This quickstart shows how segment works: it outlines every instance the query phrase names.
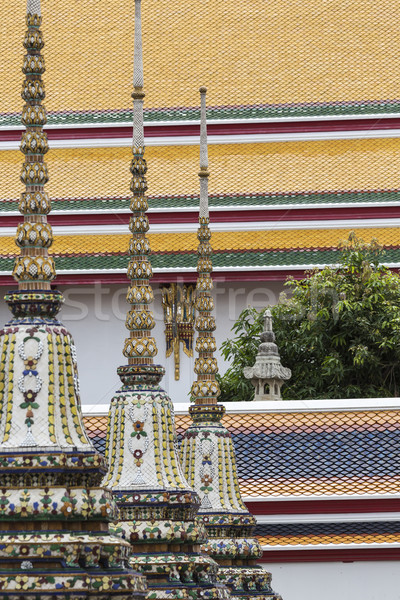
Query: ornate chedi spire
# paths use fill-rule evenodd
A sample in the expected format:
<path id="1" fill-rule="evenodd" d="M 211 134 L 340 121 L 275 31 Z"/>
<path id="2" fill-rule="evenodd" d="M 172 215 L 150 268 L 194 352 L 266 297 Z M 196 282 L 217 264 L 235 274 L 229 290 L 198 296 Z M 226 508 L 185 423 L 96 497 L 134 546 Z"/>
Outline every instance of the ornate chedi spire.
<path id="1" fill-rule="evenodd" d="M 264 330 L 260 337 L 261 341 L 255 363 L 253 367 L 245 367 L 243 372 L 246 379 L 250 379 L 255 389 L 254 401 L 267 400 L 281 400 L 281 388 L 284 382 L 291 378 L 291 369 L 282 366 L 278 349 L 278 347 L 275 342 L 275 336 L 272 326 L 272 315 L 268 308 L 264 313 Z"/>
<path id="2" fill-rule="evenodd" d="M 109 465 L 109 474 L 104 483 L 113 491 L 120 510 L 120 521 L 114 531 L 132 543 L 131 565 L 147 576 L 150 599 L 167 598 L 172 600 L 180 598 L 229 598 L 228 589 L 216 583 L 217 564 L 206 554 L 201 553 L 201 546 L 206 540 L 205 529 L 195 518 L 199 505 L 198 495 L 190 488 L 183 475 L 176 446 L 172 401 L 159 385 L 165 369 L 152 361 L 157 351 L 155 339 L 149 334 L 154 325 L 154 319 L 149 307 L 153 294 L 149 281 L 152 273 L 148 256 L 151 248 L 145 234 L 149 228 L 145 193 L 147 188 L 145 176 L 147 169 L 144 154 L 143 119 L 143 77 L 141 31 L 141 0 L 135 0 L 135 46 L 134 69 L 134 121 L 132 173 L 132 192 L 130 228 L 132 235 L 129 250 L 131 256 L 128 271 L 131 282 L 126 299 L 131 306 L 125 324 L 130 333 L 122 352 L 128 360 L 128 364 L 119 368 L 118 372 L 123 384 L 112 400 L 109 413 L 106 454 Z"/>
<path id="3" fill-rule="evenodd" d="M 216 325 L 213 313 L 214 304 L 211 292 L 213 284 L 211 275 L 212 271 L 208 203 L 208 169 L 206 115 L 206 90 L 203 86 L 200 90 L 201 98 L 200 176 L 200 204 L 198 238 L 198 275 L 196 295 L 196 306 L 198 313 L 196 324 L 198 335 L 196 343 L 197 358 L 194 365 L 197 379 L 193 384 L 191 392 L 194 403 L 189 409 L 193 422 L 184 435 L 182 446 L 181 458 L 186 478 L 202 498 L 200 512 L 209 534 L 209 540 L 206 546 L 207 552 L 220 564 L 219 579 L 229 587 L 233 596 L 245 600 L 252 598 L 279 598 L 270 587 L 271 575 L 255 563 L 263 553 L 257 540 L 252 537 L 255 521 L 244 505 L 240 494 L 234 450 L 230 434 L 221 422 L 226 408 L 217 402 L 220 391 L 215 378 L 218 368 L 214 354 L 216 343 L 213 335 Z"/>
<path id="4" fill-rule="evenodd" d="M 43 157 L 47 150 L 47 138 L 42 128 L 46 121 L 46 110 L 41 104 L 45 94 L 41 76 L 45 69 L 44 60 L 40 53 L 44 43 L 40 29 L 41 23 L 40 0 L 28 0 L 26 21 L 28 29 L 23 42 L 27 52 L 23 64 L 24 80 L 22 96 L 26 103 L 23 109 L 22 122 L 27 127 L 22 136 L 21 149 L 25 156 L 21 177 L 26 187 L 20 202 L 20 211 L 24 216 L 24 222 L 18 226 L 16 241 L 22 252 L 15 262 L 14 275 L 19 285 L 17 291 L 9 293 L 5 298 L 14 316 L 0 333 L 0 594 L 3 600 L 79 599 L 130 600 L 144 597 L 146 590 L 145 578 L 124 567 L 130 552 L 130 545 L 109 533 L 108 525 L 116 516 L 117 510 L 111 493 L 100 486 L 107 465 L 89 441 L 82 424 L 75 349 L 71 336 L 56 318 L 62 302 L 62 293 L 50 290 L 50 283 L 55 276 L 53 260 L 46 253 L 52 241 L 52 231 L 46 220 L 51 205 L 43 187 L 49 177 Z"/>

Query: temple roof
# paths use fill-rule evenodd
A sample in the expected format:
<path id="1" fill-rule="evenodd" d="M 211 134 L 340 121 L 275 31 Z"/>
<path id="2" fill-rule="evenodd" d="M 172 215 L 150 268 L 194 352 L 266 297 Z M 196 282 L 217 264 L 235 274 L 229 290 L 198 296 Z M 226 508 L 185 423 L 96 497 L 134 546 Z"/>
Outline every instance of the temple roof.
<path id="1" fill-rule="evenodd" d="M 199 6 L 192 0 L 188 2 L 159 0 L 143 9 L 144 65 L 148 88 L 152 90 L 152 98 L 148 100 L 148 118 L 165 119 L 165 109 L 171 119 L 187 119 L 194 112 L 187 109 L 197 105 L 198 81 L 208 81 L 210 105 L 220 117 L 264 115 L 303 114 L 346 112 L 357 114 L 379 110 L 394 112 L 399 109 L 398 63 L 397 59 L 400 36 L 397 25 L 397 0 L 386 0 L 378 5 L 357 0 L 336 0 L 322 5 L 319 0 L 280 3 L 261 0 L 239 3 L 234 0 L 214 1 Z M 43 15 L 46 20 L 46 44 L 48 58 L 46 81 L 52 93 L 46 104 L 56 122 L 96 120 L 102 111 L 111 120 L 129 120 L 129 83 L 123 75 L 129 70 L 133 46 L 133 4 L 127 0 L 111 0 L 106 3 L 71 3 L 66 0 L 48 0 L 43 8 Z M 1 96 L 0 113 L 13 113 L 20 104 L 18 74 L 21 52 L 18 43 L 18 24 L 23 16 L 24 6 L 11 0 L 3 0 L 4 26 L 9 34 L 2 41 L 1 79 L 9 94 Z M 171 33 L 180 31 L 171 44 Z M 90 61 L 81 58 L 90 55 Z M 3 121 L 11 122 L 8 115 Z"/>
<path id="2" fill-rule="evenodd" d="M 396 268 L 400 263 L 400 251 L 394 228 L 400 224 L 400 193 L 398 189 L 400 114 L 397 50 L 400 35 L 395 26 L 396 0 L 385 0 L 378 8 L 361 0 L 331 1 L 322 10 L 318 0 L 280 4 L 261 0 L 239 4 L 226 0 L 222 15 L 220 2 L 213 0 L 193 11 L 194 1 L 160 0 L 143 8 L 144 56 L 148 93 L 145 112 L 146 157 L 152 176 L 149 188 L 154 272 L 159 280 L 194 277 L 196 243 L 193 226 L 197 219 L 198 192 L 196 179 L 199 124 L 197 89 L 200 81 L 209 85 L 208 128 L 209 155 L 212 168 L 209 192 L 215 235 L 215 278 L 237 271 L 242 279 L 285 279 L 287 274 L 298 276 L 313 265 L 335 264 L 337 246 L 353 229 L 367 241 L 376 236 L 387 249 L 384 261 Z M 50 152 L 45 156 L 51 173 L 52 225 L 71 227 L 57 232 L 58 241 L 52 249 L 58 259 L 59 282 L 120 281 L 127 264 L 125 227 L 129 210 L 128 169 L 132 131 L 129 82 L 123 76 L 130 69 L 133 46 L 133 3 L 126 0 L 90 4 L 48 0 L 42 10 L 46 19 L 46 83 L 53 92 L 46 100 Z M 19 143 L 21 124 L 14 107 L 20 106 L 18 14 L 24 8 L 6 0 L 4 8 L 7 44 L 0 39 L 1 76 L 8 93 L 0 97 L 0 283 L 6 284 L 13 249 L 7 228 L 17 224 L 17 203 L 22 187 L 19 181 Z M 177 32 L 171 45 L 170 32 Z"/>
<path id="3" fill-rule="evenodd" d="M 279 278 L 292 269 L 298 270 L 337 262 L 337 246 L 354 230 L 366 242 L 375 237 L 387 250 L 383 260 L 392 266 L 400 265 L 400 252 L 397 231 L 400 214 L 397 184 L 400 157 L 397 138 L 379 139 L 336 140 L 257 143 L 211 144 L 209 150 L 213 171 L 210 181 L 210 206 L 213 212 L 215 263 L 216 273 L 234 269 L 270 273 L 271 278 Z M 123 272 L 127 265 L 128 189 L 123 173 L 127 173 L 130 149 L 123 147 L 57 148 L 50 151 L 47 160 L 52 173 L 51 194 L 54 199 L 52 222 L 58 235 L 51 251 L 58 259 L 58 270 L 61 276 L 74 273 L 80 276 L 90 273 L 105 277 Z M 150 205 L 151 241 L 154 257 L 153 264 L 156 273 L 185 274 L 194 269 L 196 262 L 196 211 L 198 192 L 196 185 L 197 151 L 196 145 L 148 146 L 148 163 L 152 173 Z M 0 273 L 8 271 L 16 249 L 7 228 L 15 225 L 18 197 L 21 187 L 18 181 L 19 158 L 17 151 L 5 150 L 0 155 L 5 181 L 1 194 L 8 201 L 1 204 Z"/>
<path id="4" fill-rule="evenodd" d="M 392 400 L 328 401 L 261 403 L 229 406 L 222 422 L 232 433 L 236 453 L 240 490 L 247 505 L 258 521 L 256 533 L 262 545 L 265 561 L 285 561 L 291 552 L 297 561 L 300 552 L 317 551 L 328 560 L 354 556 L 355 551 L 387 552 L 391 548 L 398 552 L 400 548 L 400 529 L 396 516 L 400 510 L 400 462 L 398 449 L 400 441 L 400 412 Z M 98 449 L 104 451 L 106 432 L 106 416 L 85 414 L 85 425 Z M 175 404 L 176 424 L 179 437 L 190 424 L 190 418 L 180 404 Z M 325 556 L 325 550 L 333 554 Z"/>
<path id="5" fill-rule="evenodd" d="M 217 194 L 251 195 L 258 194 L 314 194 L 331 190 L 339 192 L 355 192 L 397 189 L 400 166 L 400 156 L 397 138 L 373 139 L 325 140 L 259 143 L 233 143 L 209 144 L 209 158 L 213 165 L 213 173 L 209 185 L 211 197 Z M 102 198 L 126 196 L 129 189 L 122 173 L 127 173 L 130 151 L 128 139 L 125 147 L 101 147 L 101 143 L 108 143 L 103 139 L 96 148 L 56 148 L 49 135 L 51 149 L 46 160 L 52 172 L 51 196 L 57 198 Z M 148 164 L 153 173 L 151 196 L 189 196 L 198 194 L 198 187 L 195 176 L 198 147 L 193 142 L 189 145 L 161 145 L 147 147 Z M 18 182 L 19 152 L 10 150 L 0 153 L 1 167 L 6 184 L 0 192 L 3 199 L 17 199 L 22 185 Z M 81 140 L 74 140 L 77 146 Z M 116 140 L 117 144 L 126 143 Z"/>
<path id="6" fill-rule="evenodd" d="M 245 413 L 229 411 L 229 406 L 222 422 L 232 434 L 235 446 L 240 487 L 243 497 L 249 501 L 260 498 L 294 498 L 367 496 L 395 495 L 400 498 L 400 460 L 397 448 L 400 443 L 400 411 L 396 410 L 303 410 L 267 411 L 251 407 Z M 99 451 L 104 452 L 106 429 L 106 416 L 91 416 L 85 415 L 85 426 Z M 176 425 L 178 436 L 182 434 L 191 421 L 189 416 L 180 412 L 180 405 L 176 404 Z"/>

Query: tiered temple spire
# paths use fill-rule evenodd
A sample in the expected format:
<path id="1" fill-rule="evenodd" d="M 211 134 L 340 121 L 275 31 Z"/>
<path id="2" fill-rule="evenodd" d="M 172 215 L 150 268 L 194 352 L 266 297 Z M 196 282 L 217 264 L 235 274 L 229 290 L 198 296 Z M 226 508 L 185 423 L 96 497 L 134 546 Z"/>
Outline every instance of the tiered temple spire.
<path id="1" fill-rule="evenodd" d="M 26 129 L 23 133 L 20 148 L 26 157 L 21 172 L 21 180 L 25 186 L 25 191 L 22 195 L 19 208 L 24 217 L 24 222 L 17 227 L 16 243 L 21 249 L 20 256 L 16 259 L 13 274 L 19 284 L 19 290 L 49 290 L 51 282 L 55 277 L 55 268 L 53 259 L 47 255 L 53 240 L 51 227 L 47 222 L 47 216 L 51 207 L 49 198 L 43 187 L 48 182 L 48 172 L 44 157 L 48 150 L 47 134 L 42 130 L 47 120 L 45 107 L 41 103 L 45 96 L 45 91 L 42 75 L 45 71 L 45 63 L 41 53 L 44 43 L 40 28 L 41 20 L 40 0 L 27 0 L 27 30 L 24 41 L 26 52 L 22 69 L 25 76 L 22 91 L 22 97 L 25 102 L 22 113 L 22 122 Z"/>
<path id="2" fill-rule="evenodd" d="M 25 220 L 18 227 L 15 241 L 22 251 L 15 262 L 14 275 L 19 288 L 5 297 L 14 316 L 0 333 L 0 593 L 5 600 L 40 600 L 44 598 L 66 600 L 85 598 L 96 600 L 127 600 L 144 598 L 146 590 L 145 579 L 124 566 L 130 551 L 130 545 L 109 533 L 108 523 L 116 518 L 116 508 L 111 493 L 100 485 L 106 469 L 105 461 L 95 450 L 89 441 L 82 423 L 75 347 L 70 335 L 56 317 L 63 299 L 61 293 L 50 289 L 50 285 L 55 276 L 54 262 L 47 254 L 52 241 L 52 233 L 46 217 L 50 210 L 50 201 L 44 189 L 48 176 L 44 156 L 48 148 L 43 126 L 46 122 L 46 112 L 41 103 L 45 95 L 42 77 L 45 67 L 41 51 L 44 44 L 41 31 L 40 0 L 28 0 L 26 20 L 28 30 L 24 42 L 26 53 L 23 64 L 24 80 L 22 96 L 26 103 L 21 114 L 26 129 L 22 135 L 21 149 L 25 156 L 21 178 L 26 187 L 20 202 L 20 210 Z"/>
<path id="3" fill-rule="evenodd" d="M 267 309 L 264 314 L 264 331 L 261 333 L 259 349 L 256 358 L 255 364 L 251 367 L 245 367 L 243 372 L 246 379 L 250 379 L 255 389 L 254 401 L 281 400 L 281 388 L 284 382 L 291 378 L 291 369 L 282 366 L 277 344 L 275 342 L 275 335 L 273 331 L 271 310 Z"/>
<path id="4" fill-rule="evenodd" d="M 209 536 L 207 551 L 220 564 L 219 577 L 231 590 L 233 596 L 243 600 L 251 598 L 279 598 L 270 587 L 271 575 L 255 563 L 262 553 L 258 540 L 252 537 L 256 519 L 247 511 L 242 501 L 236 469 L 235 455 L 230 433 L 221 423 L 225 410 L 224 406 L 217 403 L 220 392 L 215 376 L 218 370 L 217 361 L 214 355 L 216 345 L 213 333 L 216 327 L 215 319 L 213 315 L 214 304 L 211 292 L 213 288 L 212 271 L 208 202 L 208 165 L 206 115 L 206 90 L 203 86 L 200 90 L 201 102 L 200 170 L 200 202 L 198 240 L 198 272 L 196 306 L 198 313 L 196 324 L 198 335 L 196 343 L 197 358 L 195 362 L 195 371 L 197 378 L 192 387 L 192 397 L 194 403 L 189 410 L 193 422 L 186 431 L 183 439 L 181 456 L 186 478 L 202 498 L 199 514 L 206 526 Z"/>
<path id="5" fill-rule="evenodd" d="M 155 322 L 148 304 L 154 299 L 150 283 L 151 267 L 148 257 L 150 248 L 146 234 L 149 228 L 146 212 L 148 206 L 145 194 L 147 188 L 143 125 L 143 79 L 141 25 L 141 0 L 135 0 L 135 47 L 134 70 L 134 120 L 132 174 L 132 192 L 130 228 L 132 235 L 129 247 L 130 257 L 128 276 L 131 281 L 126 299 L 131 306 L 126 322 L 130 335 L 125 343 L 123 353 L 129 364 L 119 368 L 118 372 L 123 384 L 112 400 L 109 413 L 106 455 L 110 470 L 105 482 L 113 492 L 120 509 L 120 521 L 115 531 L 131 542 L 133 554 L 130 563 L 147 577 L 150 598 L 168 598 L 172 600 L 191 598 L 229 598 L 228 590 L 216 583 L 217 565 L 211 558 L 200 551 L 201 546 L 206 540 L 204 527 L 195 520 L 199 504 L 198 496 L 185 481 L 176 448 L 173 409 L 171 401 L 159 384 L 164 372 L 164 367 L 154 364 L 153 359 L 157 352 L 155 340 L 150 334 Z"/>

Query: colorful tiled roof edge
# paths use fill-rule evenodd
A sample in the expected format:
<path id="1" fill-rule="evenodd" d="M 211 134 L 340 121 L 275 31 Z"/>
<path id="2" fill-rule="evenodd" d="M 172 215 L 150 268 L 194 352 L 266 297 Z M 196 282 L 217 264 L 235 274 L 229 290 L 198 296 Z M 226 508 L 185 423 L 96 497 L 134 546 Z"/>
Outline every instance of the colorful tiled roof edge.
<path id="1" fill-rule="evenodd" d="M 372 544 L 376 545 L 381 544 L 395 543 L 400 544 L 400 521 L 387 520 L 359 522 L 355 521 L 345 522 L 304 522 L 284 524 L 257 524 L 256 533 L 261 544 L 265 548 L 287 547 L 302 546 Z"/>
<path id="2" fill-rule="evenodd" d="M 313 269 L 316 265 L 321 266 L 336 264 L 338 259 L 338 251 L 334 249 L 327 250 L 313 249 L 303 249 L 299 250 L 290 250 L 243 252 L 222 252 L 214 254 L 214 267 L 218 270 L 237 268 L 249 268 L 266 269 L 277 266 L 287 269 L 298 267 L 302 267 L 306 269 Z M 58 271 L 61 275 L 63 271 L 83 272 L 94 271 L 102 272 L 113 271 L 126 271 L 129 257 L 124 254 L 108 254 L 99 252 L 94 254 L 84 254 L 76 256 L 60 255 L 51 255 L 57 259 Z M 163 254 L 152 254 L 152 264 L 155 272 L 164 270 L 177 271 L 181 269 L 194 269 L 196 265 L 196 253 L 190 253 L 174 254 L 167 253 Z M 385 249 L 383 264 L 400 264 L 400 248 Z M 0 273 L 9 272 L 14 262 L 14 256 L 0 258 Z"/>
<path id="3" fill-rule="evenodd" d="M 400 494 L 400 460 L 398 450 L 400 439 L 400 410 L 364 410 L 351 412 L 240 413 L 226 413 L 223 423 L 231 430 L 236 450 L 240 490 L 246 498 L 271 497 L 340 497 L 391 496 Z M 106 432 L 106 418 L 85 416 L 85 425 L 99 451 L 104 451 Z M 178 414 L 176 418 L 177 432 L 180 437 L 190 423 L 188 416 Z"/>
<path id="4" fill-rule="evenodd" d="M 210 121 L 215 120 L 285 118 L 293 118 L 337 116 L 337 117 L 353 115 L 357 117 L 372 114 L 377 116 L 381 115 L 400 113 L 400 100 L 395 99 L 391 100 L 375 100 L 336 102 L 291 103 L 275 104 L 263 104 L 243 106 L 216 106 L 208 108 Z M 60 125 L 115 124 L 131 122 L 133 113 L 129 108 L 123 110 L 83 111 L 48 112 L 48 125 Z M 166 107 L 164 108 L 149 108 L 144 110 L 144 119 L 145 123 L 165 121 L 199 121 L 200 113 L 198 107 Z M 7 127 L 20 125 L 20 113 L 0 113 L 0 127 Z"/>

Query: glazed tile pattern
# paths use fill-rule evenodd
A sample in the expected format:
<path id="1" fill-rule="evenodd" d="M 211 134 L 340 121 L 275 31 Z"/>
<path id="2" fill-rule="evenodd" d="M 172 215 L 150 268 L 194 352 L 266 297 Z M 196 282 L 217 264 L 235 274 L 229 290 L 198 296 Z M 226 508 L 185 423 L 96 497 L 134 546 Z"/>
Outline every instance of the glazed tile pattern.
<path id="1" fill-rule="evenodd" d="M 295 546 L 323 546 L 381 544 L 400 544 L 400 523 L 395 521 L 377 521 L 359 522 L 341 523 L 334 522 L 324 523 L 305 523 L 266 525 L 260 524 L 255 528 L 260 544 L 272 550 L 278 546 L 284 546 L 288 548 Z"/>
<path id="2" fill-rule="evenodd" d="M 381 411 L 282 413 L 264 413 L 226 414 L 222 422 L 231 432 L 235 446 L 241 495 L 245 498 L 291 496 L 299 497 L 314 496 L 336 496 L 391 495 L 400 493 L 400 460 L 398 452 L 400 441 L 400 412 L 383 410 Z M 84 423 L 99 451 L 104 452 L 106 432 L 106 417 L 84 417 Z M 190 417 L 183 415 L 176 415 L 177 432 L 180 437 L 190 424 Z"/>
<path id="3" fill-rule="evenodd" d="M 348 238 L 351 228 L 341 229 L 317 229 L 238 231 L 214 232 L 213 237 L 215 247 L 213 260 L 214 266 L 220 269 L 235 267 L 255 267 L 267 269 L 271 266 L 289 266 L 304 265 L 308 266 L 333 264 L 337 262 L 337 247 Z M 129 259 L 126 250 L 129 240 L 129 235 L 120 234 L 106 235 L 61 235 L 56 238 L 49 253 L 57 262 L 59 271 L 70 270 L 77 272 L 93 269 L 100 273 L 116 269 L 124 270 L 128 267 Z M 169 269 L 167 270 L 195 269 L 197 261 L 195 233 L 159 233 L 147 235 L 152 247 L 152 265 L 155 270 Z M 400 246 L 397 228 L 391 227 L 366 227 L 356 229 L 357 236 L 368 243 L 375 237 L 385 250 L 382 259 L 384 263 L 400 263 Z M 7 272 L 11 266 L 16 253 L 12 237 L 0 237 L 0 271 Z"/>
<path id="4" fill-rule="evenodd" d="M 321 205 L 328 208 L 339 207 L 350 203 L 354 206 L 361 205 L 379 206 L 385 204 L 392 205 L 400 202 L 400 190 L 391 190 L 355 191 L 354 192 L 344 191 L 312 193 L 302 192 L 267 194 L 253 193 L 245 194 L 218 194 L 209 196 L 209 207 L 229 210 L 235 208 L 248 208 L 281 207 L 290 208 Z M 103 214 L 118 212 L 129 212 L 130 197 L 118 197 L 90 198 L 52 198 L 52 213 L 67 213 L 76 211 L 85 214 L 100 210 Z M 166 209 L 183 208 L 196 210 L 199 203 L 199 198 L 195 193 L 190 195 L 154 196 L 148 196 L 149 212 L 161 212 Z M 0 214 L 4 215 L 15 212 L 17 208 L 17 201 L 4 199 L 0 206 Z"/>
<path id="5" fill-rule="evenodd" d="M 213 236 L 214 252 L 220 254 L 233 252 L 237 253 L 254 252 L 272 252 L 276 250 L 331 250 L 336 248 L 340 242 L 347 239 L 351 228 L 340 228 L 324 229 L 303 229 L 270 231 L 264 230 L 214 232 Z M 58 235 L 49 254 L 57 257 L 66 256 L 76 257 L 99 254 L 99 248 L 103 256 L 125 255 L 130 236 L 122 234 L 104 235 Z M 198 244 L 195 232 L 191 233 L 172 233 L 148 234 L 152 245 L 152 252 L 159 255 L 168 254 L 195 254 Z M 394 227 L 366 227 L 357 229 L 357 235 L 366 241 L 376 238 L 385 248 L 396 248 L 400 243 L 398 239 L 398 229 Z M 13 246 L 13 237 L 0 237 L 0 257 L 15 256 L 15 250 Z"/>
<path id="6" fill-rule="evenodd" d="M 162 120 L 198 118 L 196 90 L 200 82 L 206 81 L 210 89 L 210 118 L 219 118 L 324 114 L 358 114 L 399 110 L 397 55 L 400 39 L 395 17 L 397 9 L 396 0 L 385 0 L 379 4 L 350 0 L 345 3 L 335 0 L 321 8 L 320 0 L 308 0 L 300 4 L 292 0 L 284 5 L 277 1 L 266 3 L 262 0 L 239 4 L 233 0 L 225 0 L 223 12 L 219 0 L 212 0 L 199 9 L 193 0 L 182 5 L 181 0 L 161 0 L 144 8 L 144 65 L 152 95 L 146 118 Z M 54 92 L 46 104 L 53 122 L 131 121 L 129 80 L 125 77 L 131 63 L 133 9 L 132 2 L 112 0 L 105 5 L 49 0 L 43 8 L 48 30 L 47 39 L 48 54 L 53 58 L 48 66 L 48 82 Z M 17 24 L 23 17 L 23 7 L 10 0 L 3 0 L 4 26 L 8 33 L 2 40 L 1 80 L 9 93 L 3 97 L 0 113 L 6 113 L 5 123 L 17 123 L 17 117 L 13 118 L 19 103 L 19 34 Z M 193 35 L 193 29 L 201 32 L 201 54 Z M 178 45 L 170 45 L 171 32 L 181 40 Z M 76 23 L 72 32 L 67 22 Z"/>
<path id="7" fill-rule="evenodd" d="M 383 190 L 396 190 L 398 186 L 398 173 L 400 169 L 399 143 L 397 138 L 275 142 L 263 143 L 212 144 L 209 148 L 209 158 L 213 165 L 213 175 L 210 179 L 209 193 L 213 195 L 224 194 L 242 195 L 307 193 L 312 194 L 330 191 L 349 192 Z M 127 166 L 130 160 L 130 147 L 105 148 L 93 148 L 53 149 L 46 159 L 52 175 L 51 195 L 56 198 L 91 198 L 126 197 L 130 190 L 125 179 L 121 174 L 128 173 Z M 197 172 L 197 148 L 194 144 L 173 146 L 149 146 L 146 150 L 146 159 L 153 176 L 151 191 L 152 196 L 198 196 L 198 189 L 193 173 Z M 19 155 L 17 151 L 5 150 L 0 153 L 0 166 L 6 185 L 1 188 L 1 199 L 18 199 L 21 188 L 19 181 Z M 236 177 L 239 164 L 241 177 Z"/>

